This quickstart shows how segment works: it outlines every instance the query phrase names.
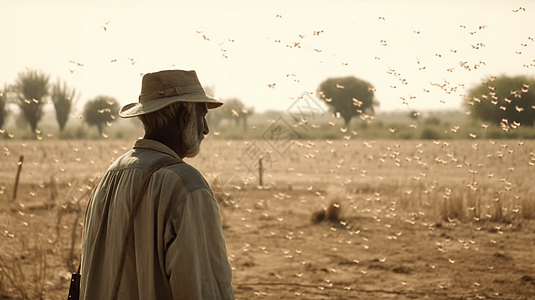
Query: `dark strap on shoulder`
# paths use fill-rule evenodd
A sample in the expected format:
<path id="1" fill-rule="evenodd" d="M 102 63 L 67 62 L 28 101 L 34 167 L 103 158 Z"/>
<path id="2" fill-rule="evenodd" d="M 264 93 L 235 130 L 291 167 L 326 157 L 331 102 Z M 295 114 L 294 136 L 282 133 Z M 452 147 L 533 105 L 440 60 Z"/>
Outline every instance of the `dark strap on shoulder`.
<path id="1" fill-rule="evenodd" d="M 149 184 L 151 177 L 153 173 L 162 168 L 170 165 L 182 163 L 183 162 L 175 158 L 170 158 L 159 161 L 146 171 L 142 181 L 141 186 L 136 195 L 133 202 L 132 211 L 129 218 L 127 228 L 126 234 L 124 238 L 123 246 L 120 259 L 120 263 L 117 275 L 115 280 L 113 292 L 112 296 L 112 300 L 116 300 L 118 296 L 119 287 L 121 282 L 126 256 L 126 251 L 128 243 L 129 238 L 132 232 L 134 220 L 137 213 L 138 208 Z"/>

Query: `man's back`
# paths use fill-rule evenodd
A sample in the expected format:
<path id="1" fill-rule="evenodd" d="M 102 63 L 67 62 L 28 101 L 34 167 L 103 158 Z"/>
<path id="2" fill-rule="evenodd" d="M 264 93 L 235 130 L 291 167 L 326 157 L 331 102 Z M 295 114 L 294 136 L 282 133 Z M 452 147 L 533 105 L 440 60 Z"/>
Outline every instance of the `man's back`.
<path id="1" fill-rule="evenodd" d="M 127 247 L 125 264 L 118 299 L 234 299 L 231 284 L 231 271 L 222 234 L 218 206 L 206 181 L 196 169 L 184 162 L 160 169 L 152 176 L 145 194 L 139 206 Z M 138 140 L 132 150 L 121 157 L 110 167 L 93 193 L 87 211 L 83 247 L 81 299 L 110 299 L 119 265 L 122 247 L 133 202 L 146 170 L 162 159 L 173 157 L 182 161 L 172 150 L 160 143 L 150 140 Z"/>

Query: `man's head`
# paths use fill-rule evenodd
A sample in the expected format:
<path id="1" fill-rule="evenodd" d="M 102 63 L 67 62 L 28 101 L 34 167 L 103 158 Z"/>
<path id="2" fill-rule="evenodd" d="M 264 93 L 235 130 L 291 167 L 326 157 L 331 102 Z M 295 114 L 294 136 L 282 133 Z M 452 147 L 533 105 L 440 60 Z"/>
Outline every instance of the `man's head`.
<path id="1" fill-rule="evenodd" d="M 200 151 L 200 145 L 205 135 L 209 134 L 209 129 L 205 117 L 208 111 L 206 103 L 181 102 L 177 102 L 161 109 L 147 114 L 137 116 L 142 122 L 145 128 L 145 137 L 159 140 L 171 148 L 181 157 L 195 157 Z"/>
<path id="2" fill-rule="evenodd" d="M 206 94 L 199 81 L 195 71 L 173 70 L 168 70 L 145 74 L 142 80 L 142 85 L 139 102 L 126 105 L 119 111 L 122 118 L 139 117 L 145 126 L 145 137 L 157 140 L 165 144 L 175 151 L 181 157 L 194 157 L 199 153 L 201 141 L 209 131 L 205 116 L 208 110 L 221 106 L 223 103 Z"/>

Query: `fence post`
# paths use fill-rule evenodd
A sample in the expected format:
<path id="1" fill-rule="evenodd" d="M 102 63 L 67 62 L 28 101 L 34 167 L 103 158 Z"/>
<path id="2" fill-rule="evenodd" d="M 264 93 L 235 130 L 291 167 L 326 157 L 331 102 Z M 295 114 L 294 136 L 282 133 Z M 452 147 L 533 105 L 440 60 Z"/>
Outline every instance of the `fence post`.
<path id="1" fill-rule="evenodd" d="M 262 186 L 263 186 L 263 173 L 262 158 L 259 158 L 259 185 Z"/>
<path id="2" fill-rule="evenodd" d="M 15 183 L 14 188 L 12 201 L 15 201 L 16 199 L 18 187 L 20 174 L 22 168 L 23 160 L 23 155 L 21 155 L 17 164 L 18 166 L 18 168 Z"/>

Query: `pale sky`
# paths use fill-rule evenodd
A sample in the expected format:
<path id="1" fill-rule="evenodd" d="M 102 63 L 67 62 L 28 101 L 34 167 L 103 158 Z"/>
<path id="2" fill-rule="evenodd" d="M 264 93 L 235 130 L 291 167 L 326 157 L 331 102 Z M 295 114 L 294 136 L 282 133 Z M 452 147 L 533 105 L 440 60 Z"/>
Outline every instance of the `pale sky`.
<path id="1" fill-rule="evenodd" d="M 80 104 L 100 94 L 115 97 L 122 105 L 137 101 L 141 82 L 140 74 L 165 69 L 195 69 L 203 85 L 215 87 L 215 97 L 223 100 L 235 97 L 260 112 L 269 109 L 284 110 L 305 91 L 315 91 L 321 82 L 329 77 L 355 76 L 374 84 L 381 111 L 402 110 L 461 109 L 462 95 L 470 87 L 489 77 L 502 74 L 535 76 L 535 1 L 467 1 L 186 1 L 50 1 L 0 0 L 0 88 L 15 81 L 17 74 L 27 68 L 41 70 L 51 75 L 51 82 L 61 79 L 81 93 Z M 448 93 L 431 83 L 444 84 Z"/>

